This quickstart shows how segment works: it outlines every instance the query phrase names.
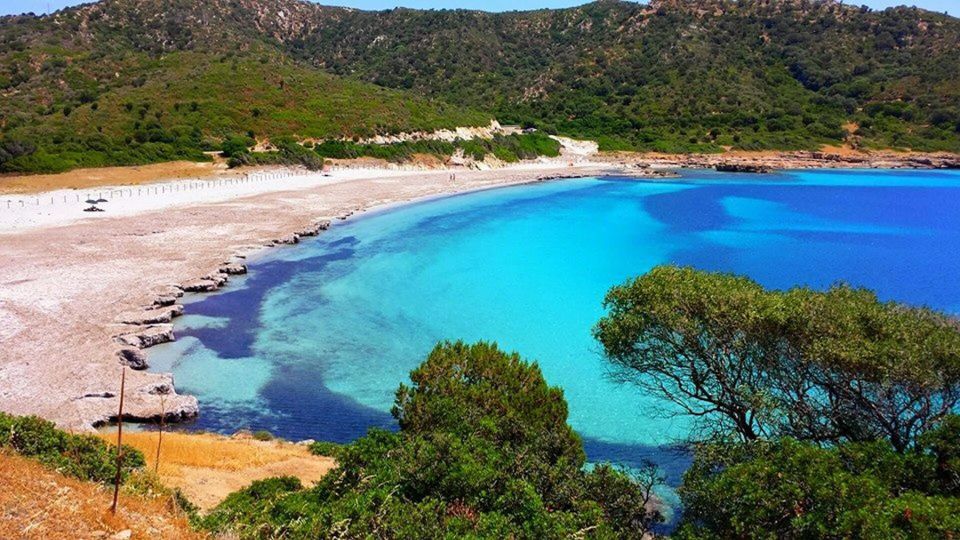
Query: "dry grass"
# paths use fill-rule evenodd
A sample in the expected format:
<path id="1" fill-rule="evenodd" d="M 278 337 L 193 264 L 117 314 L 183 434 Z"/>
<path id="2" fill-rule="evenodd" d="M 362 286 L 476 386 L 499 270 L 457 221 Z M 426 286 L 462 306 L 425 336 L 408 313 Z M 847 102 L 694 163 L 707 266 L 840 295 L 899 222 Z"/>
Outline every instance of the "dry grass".
<path id="1" fill-rule="evenodd" d="M 185 517 L 174 509 L 169 499 L 147 499 L 130 495 L 121 495 L 118 512 L 115 516 L 108 511 L 113 493 L 105 486 L 66 477 L 34 461 L 0 451 L 0 539 L 45 539 L 107 538 L 126 529 L 132 532 L 131 538 L 198 539 L 206 536 L 191 530 Z"/>
<path id="2" fill-rule="evenodd" d="M 290 475 L 297 476 L 306 486 L 316 482 L 335 466 L 334 459 L 312 455 L 305 446 L 281 441 L 259 441 L 249 438 L 227 437 L 209 434 L 191 434 L 168 432 L 163 434 L 158 475 L 166 486 L 180 488 L 191 501 L 205 510 L 213 507 L 230 493 L 248 485 L 255 480 L 276 476 Z M 124 434 L 123 442 L 143 452 L 150 470 L 154 468 L 159 432 L 129 432 Z M 112 443 L 116 440 L 115 434 L 103 434 L 102 437 Z"/>
<path id="3" fill-rule="evenodd" d="M 136 185 L 168 180 L 237 174 L 224 172 L 224 166 L 218 163 L 199 163 L 183 161 L 128 167 L 110 167 L 86 169 L 80 169 L 58 174 L 21 175 L 17 176 L 0 176 L 0 194 L 18 194 L 37 193 L 60 189 L 89 189 L 106 186 Z"/>
<path id="4" fill-rule="evenodd" d="M 178 432 L 164 432 L 160 458 L 161 465 L 158 471 L 160 475 L 175 475 L 184 467 L 208 468 L 223 471 L 238 471 L 253 467 L 259 467 L 294 457 L 313 457 L 305 446 L 279 441 L 259 441 L 248 438 L 228 437 L 211 434 L 189 434 Z M 154 431 L 124 433 L 123 442 L 143 452 L 150 469 L 154 469 L 159 433 Z M 117 441 L 114 433 L 100 435 L 113 445 Z"/>

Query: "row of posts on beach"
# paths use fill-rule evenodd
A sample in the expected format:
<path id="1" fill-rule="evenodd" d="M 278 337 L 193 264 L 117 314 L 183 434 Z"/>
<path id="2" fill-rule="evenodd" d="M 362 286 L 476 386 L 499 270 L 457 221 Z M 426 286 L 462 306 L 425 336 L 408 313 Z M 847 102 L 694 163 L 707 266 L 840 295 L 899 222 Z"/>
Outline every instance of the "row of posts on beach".
<path id="1" fill-rule="evenodd" d="M 133 186 L 93 191 L 76 191 L 70 194 L 44 195 L 29 196 L 13 199 L 0 199 L 0 211 L 60 204 L 88 204 L 93 205 L 123 199 L 131 199 L 139 197 L 156 197 L 179 193 L 218 188 L 227 188 L 250 185 L 267 181 L 279 180 L 291 177 L 317 173 L 306 171 L 274 171 L 272 172 L 255 172 L 233 177 L 208 180 L 184 180 L 152 185 Z"/>

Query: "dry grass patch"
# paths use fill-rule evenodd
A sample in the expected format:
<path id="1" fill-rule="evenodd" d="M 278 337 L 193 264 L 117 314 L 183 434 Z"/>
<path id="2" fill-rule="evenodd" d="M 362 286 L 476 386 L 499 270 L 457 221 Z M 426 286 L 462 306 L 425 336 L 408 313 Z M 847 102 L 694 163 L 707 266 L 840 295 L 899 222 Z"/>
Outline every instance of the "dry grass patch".
<path id="1" fill-rule="evenodd" d="M 90 189 L 106 186 L 139 185 L 161 181 L 238 174 L 237 172 L 226 172 L 222 165 L 214 163 L 178 161 L 138 166 L 79 169 L 57 174 L 17 175 L 0 176 L 0 194 L 20 194 L 37 193 L 61 189 Z"/>
<path id="2" fill-rule="evenodd" d="M 189 434 L 177 432 L 164 432 L 161 450 L 159 475 L 176 475 L 181 468 L 186 467 L 208 468 L 225 471 L 237 471 L 253 467 L 258 467 L 293 457 L 312 456 L 304 446 L 278 441 L 258 441 L 246 438 L 228 437 L 211 434 Z M 159 433 L 152 431 L 144 432 L 126 432 L 123 437 L 123 442 L 140 450 L 146 458 L 149 468 L 154 469 Z M 112 444 L 116 443 L 115 434 L 107 434 L 102 437 Z"/>
<path id="3" fill-rule="evenodd" d="M 191 530 L 185 516 L 175 509 L 169 498 L 148 499 L 126 494 L 122 494 L 116 516 L 109 511 L 113 492 L 106 486 L 67 477 L 45 467 L 38 462 L 0 451 L 0 539 L 37 539 L 108 538 L 112 535 L 128 530 L 132 533 L 131 538 L 198 539 L 206 536 Z"/>
<path id="4" fill-rule="evenodd" d="M 163 434 L 158 474 L 164 485 L 181 489 L 190 501 L 205 510 L 213 507 L 229 494 L 248 485 L 255 480 L 277 476 L 291 475 L 299 478 L 307 486 L 316 482 L 335 466 L 334 459 L 312 455 L 305 446 L 282 441 L 260 441 L 250 438 L 228 437 L 210 434 L 192 434 L 168 432 Z M 158 432 L 129 432 L 124 434 L 123 442 L 143 452 L 150 470 L 155 468 Z M 115 445 L 115 434 L 102 434 L 103 438 Z"/>

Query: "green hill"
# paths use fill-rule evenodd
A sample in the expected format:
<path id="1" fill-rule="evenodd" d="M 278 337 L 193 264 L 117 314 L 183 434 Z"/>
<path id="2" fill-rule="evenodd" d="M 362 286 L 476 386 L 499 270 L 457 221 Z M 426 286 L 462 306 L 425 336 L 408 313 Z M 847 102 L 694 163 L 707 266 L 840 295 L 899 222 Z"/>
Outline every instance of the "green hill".
<path id="1" fill-rule="evenodd" d="M 376 12 L 329 7 L 293 0 L 106 0 L 41 17 L 27 15 L 0 19 L 0 172 L 63 170 L 80 166 L 152 162 L 180 158 L 197 159 L 229 136 L 316 138 L 347 137 L 488 123 L 491 118 L 538 127 L 547 132 L 598 139 L 602 148 L 687 152 L 738 149 L 811 149 L 847 141 L 862 147 L 960 151 L 960 19 L 912 8 L 898 8 L 877 12 L 825 0 L 656 0 L 650 5 L 607 0 L 575 8 L 495 14 L 460 10 L 423 11 L 404 9 Z"/>
<path id="2" fill-rule="evenodd" d="M 197 2 L 163 3 L 114 0 L 58 13 L 47 18 L 15 17 L 0 21 L 0 89 L 0 172 L 60 171 L 78 167 L 137 164 L 178 159 L 204 160 L 203 150 L 219 149 L 221 141 L 232 136 L 260 138 L 292 137 L 297 138 L 367 137 L 378 134 L 489 124 L 493 116 L 365 82 L 337 77 L 290 57 L 269 34 L 235 23 L 243 18 L 239 11 L 235 19 L 211 18 L 223 7 L 238 3 Z M 168 21 L 146 17 L 152 13 L 167 13 Z"/>
<path id="3" fill-rule="evenodd" d="M 960 151 L 960 19 L 909 7 L 876 12 L 827 0 L 654 0 L 650 5 L 606 0 L 571 9 L 495 14 L 465 11 L 418 11 L 401 9 L 378 13 L 356 11 L 307 34 L 291 46 L 302 57 L 333 72 L 493 111 L 501 121 L 524 123 L 571 135 L 598 138 L 604 147 L 674 151 L 719 150 L 721 145 L 745 149 L 802 149 L 845 140 L 845 124 L 858 124 L 857 135 L 864 146 Z"/>

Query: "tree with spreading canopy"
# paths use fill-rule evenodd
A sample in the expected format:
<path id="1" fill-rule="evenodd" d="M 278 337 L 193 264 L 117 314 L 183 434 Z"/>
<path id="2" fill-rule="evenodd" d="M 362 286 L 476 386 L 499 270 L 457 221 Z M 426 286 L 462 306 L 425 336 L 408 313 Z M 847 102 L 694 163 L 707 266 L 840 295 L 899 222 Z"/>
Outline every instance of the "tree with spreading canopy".
<path id="1" fill-rule="evenodd" d="M 886 440 L 898 451 L 905 451 L 918 437 L 956 409 L 960 399 L 960 332 L 957 321 L 942 313 L 879 300 L 873 292 L 839 284 L 823 292 L 801 287 L 783 291 L 767 290 L 749 278 L 664 265 L 611 290 L 604 301 L 609 312 L 594 329 L 618 380 L 632 383 L 673 404 L 674 410 L 698 419 L 697 426 L 713 435 L 735 435 L 744 441 L 789 436 L 821 444 Z"/>
<path id="2" fill-rule="evenodd" d="M 664 265 L 611 290 L 604 301 L 608 311 L 594 329 L 618 380 L 634 384 L 669 403 L 669 412 L 695 418 L 694 462 L 679 489 L 685 511 L 676 538 L 954 538 L 960 536 L 960 418 L 955 413 L 960 402 L 960 332 L 957 321 L 942 313 L 879 300 L 873 292 L 840 284 L 822 292 L 800 287 L 784 291 L 767 290 L 749 278 Z"/>

